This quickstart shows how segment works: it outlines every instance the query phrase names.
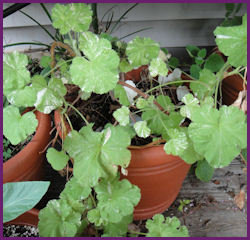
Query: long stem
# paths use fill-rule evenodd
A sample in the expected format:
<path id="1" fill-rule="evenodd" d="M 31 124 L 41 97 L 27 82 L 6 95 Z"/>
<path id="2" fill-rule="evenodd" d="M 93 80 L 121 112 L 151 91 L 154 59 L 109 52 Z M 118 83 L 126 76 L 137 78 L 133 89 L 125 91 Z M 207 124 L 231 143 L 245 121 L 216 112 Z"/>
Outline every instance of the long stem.
<path id="1" fill-rule="evenodd" d="M 95 208 L 97 207 L 96 201 L 95 200 L 92 194 L 90 192 L 90 197 L 93 203 Z"/>
<path id="2" fill-rule="evenodd" d="M 80 111 L 72 105 L 65 101 L 65 105 L 67 105 L 76 111 L 81 118 L 83 119 L 87 126 L 89 123 L 86 118 L 82 115 Z"/>
<path id="3" fill-rule="evenodd" d="M 129 233 L 133 234 L 142 235 L 146 236 L 148 234 L 146 233 L 138 232 L 130 230 L 129 229 Z"/>

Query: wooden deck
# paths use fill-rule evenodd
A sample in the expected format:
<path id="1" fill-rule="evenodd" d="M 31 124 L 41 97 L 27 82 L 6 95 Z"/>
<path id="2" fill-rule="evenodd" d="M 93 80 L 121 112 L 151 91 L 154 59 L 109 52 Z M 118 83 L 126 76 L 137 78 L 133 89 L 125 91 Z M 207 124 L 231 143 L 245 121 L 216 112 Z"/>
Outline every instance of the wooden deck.
<path id="1" fill-rule="evenodd" d="M 239 194 L 240 190 L 247 192 L 247 185 L 246 167 L 244 163 L 242 163 L 240 158 L 236 158 L 228 167 L 221 169 L 216 169 L 212 180 L 208 183 L 204 183 L 200 181 L 192 174 L 188 175 L 184 182 L 181 190 L 176 200 L 170 208 L 163 214 L 166 216 L 177 216 L 188 228 L 191 237 L 247 237 L 247 217 L 246 198 L 245 201 L 244 207 L 241 211 L 237 206 L 234 199 L 235 195 Z M 177 209 L 180 204 L 180 200 L 184 199 L 188 199 L 191 200 L 190 204 L 183 208 L 186 210 L 182 213 Z"/>

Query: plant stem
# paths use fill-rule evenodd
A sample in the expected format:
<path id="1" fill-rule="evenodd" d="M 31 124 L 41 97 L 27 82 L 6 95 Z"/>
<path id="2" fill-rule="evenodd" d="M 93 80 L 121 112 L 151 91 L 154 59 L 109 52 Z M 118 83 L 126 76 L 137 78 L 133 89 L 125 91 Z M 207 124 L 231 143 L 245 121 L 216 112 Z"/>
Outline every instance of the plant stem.
<path id="1" fill-rule="evenodd" d="M 147 236 L 147 233 L 138 232 L 130 230 L 129 232 L 128 230 L 129 233 L 134 234 Z"/>
<path id="2" fill-rule="evenodd" d="M 84 120 L 85 124 L 88 125 L 89 123 L 86 118 L 82 115 L 80 111 L 72 105 L 65 101 L 65 105 L 67 105 L 76 111 L 80 117 Z"/>
<path id="3" fill-rule="evenodd" d="M 93 203 L 95 208 L 97 207 L 96 201 L 95 200 L 92 194 L 93 193 L 90 193 L 90 197 Z"/>
<path id="4" fill-rule="evenodd" d="M 71 122 L 67 114 L 65 112 L 64 115 L 68 122 L 70 126 L 71 130 L 73 130 L 73 127 Z"/>

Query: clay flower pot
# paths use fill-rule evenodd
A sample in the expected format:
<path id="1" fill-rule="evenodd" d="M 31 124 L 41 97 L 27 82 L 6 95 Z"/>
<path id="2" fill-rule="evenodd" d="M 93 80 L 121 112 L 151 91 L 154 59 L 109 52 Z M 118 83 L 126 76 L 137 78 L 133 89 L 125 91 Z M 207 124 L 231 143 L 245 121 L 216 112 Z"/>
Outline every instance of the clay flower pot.
<path id="1" fill-rule="evenodd" d="M 177 156 L 167 155 L 164 150 L 162 145 L 143 148 L 143 147 L 136 149 L 130 149 L 132 155 L 130 164 L 126 170 L 128 171 L 127 176 L 121 174 L 121 179 L 127 178 L 132 184 L 137 185 L 141 190 L 141 199 L 139 203 L 135 208 L 134 213 L 134 220 L 139 220 L 148 219 L 157 213 L 160 213 L 167 209 L 173 202 L 176 198 L 179 192 L 183 182 L 190 168 L 190 166 Z"/>
<path id="2" fill-rule="evenodd" d="M 9 222 L 3 224 L 9 225 L 11 224 L 15 225 L 19 225 L 24 226 L 24 225 L 37 227 L 39 219 L 38 216 L 39 212 L 40 211 L 34 208 L 24 213 L 15 219 Z"/>
<path id="3" fill-rule="evenodd" d="M 191 166 L 187 164 L 179 157 L 166 154 L 163 148 L 163 144 L 158 146 L 146 147 L 142 146 L 135 149 L 132 147 L 128 149 L 131 151 L 131 158 L 130 165 L 125 169 L 129 171 L 127 176 L 121 175 L 121 179 L 127 178 L 132 184 L 137 185 L 141 190 L 141 199 L 139 203 L 135 208 L 134 215 L 134 220 L 139 220 L 151 218 L 154 214 L 163 212 L 165 210 L 171 205 L 176 198 L 179 192 L 183 182 Z M 55 125 L 60 126 L 61 117 L 59 111 L 55 111 L 54 115 Z M 65 122 L 66 128 L 69 133 L 70 129 L 67 122 Z M 59 126 L 59 136 L 62 136 L 61 128 Z"/>
<path id="4" fill-rule="evenodd" d="M 26 181 L 30 181 L 41 180 L 44 173 L 44 168 L 43 166 L 46 152 L 42 152 L 49 142 L 50 139 L 51 121 L 50 115 L 44 114 L 40 112 L 36 111 L 35 113 L 38 120 L 38 126 L 35 134 L 31 141 L 17 154 L 13 157 L 3 164 L 3 183 L 9 182 Z"/>
<path id="5" fill-rule="evenodd" d="M 142 71 L 146 71 L 148 68 L 148 66 L 146 65 L 144 65 L 136 69 L 134 69 L 130 71 L 125 74 L 125 80 L 132 80 L 134 82 L 139 82 L 141 79 L 141 73 Z"/>

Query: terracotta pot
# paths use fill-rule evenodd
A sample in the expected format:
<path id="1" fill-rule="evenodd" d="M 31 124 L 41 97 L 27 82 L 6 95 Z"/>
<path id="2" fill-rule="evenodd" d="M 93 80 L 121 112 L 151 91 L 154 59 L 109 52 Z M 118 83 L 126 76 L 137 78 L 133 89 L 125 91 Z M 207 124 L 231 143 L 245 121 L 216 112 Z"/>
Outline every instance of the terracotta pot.
<path id="1" fill-rule="evenodd" d="M 141 81 L 141 72 L 147 70 L 148 68 L 148 66 L 146 65 L 144 65 L 136 69 L 133 69 L 133 70 L 126 73 L 125 76 L 125 80 L 132 80 L 133 82 L 137 82 Z"/>
<path id="2" fill-rule="evenodd" d="M 127 177 L 121 174 L 121 179 L 128 179 L 133 184 L 137 185 L 141 190 L 141 199 L 139 203 L 135 208 L 134 213 L 134 220 L 141 220 L 150 218 L 157 213 L 160 213 L 166 210 L 173 202 L 176 198 L 179 192 L 183 182 L 189 170 L 190 166 L 177 156 L 167 155 L 163 149 L 163 145 L 158 146 L 156 146 L 145 148 L 141 147 L 140 149 L 130 149 L 132 155 L 130 164 L 128 168 L 127 167 L 128 173 Z"/>
<path id="3" fill-rule="evenodd" d="M 233 75 L 223 79 L 222 84 L 222 103 L 226 105 L 230 105 L 233 104 L 238 97 L 239 92 L 243 90 L 244 90 L 243 85 L 243 79 L 238 75 Z"/>
<path id="4" fill-rule="evenodd" d="M 44 114 L 40 112 L 36 111 L 35 113 L 38 120 L 38 126 L 35 134 L 31 141 L 17 154 L 13 157 L 3 164 L 3 183 L 9 182 L 26 181 L 30 181 L 41 180 L 44 173 L 44 168 L 43 166 L 46 152 L 42 152 L 49 142 L 50 139 L 51 121 L 50 115 Z"/>
<path id="5" fill-rule="evenodd" d="M 38 216 L 39 212 L 40 211 L 34 208 L 24 213 L 15 219 L 9 222 L 3 224 L 9 225 L 11 224 L 15 225 L 19 225 L 24 226 L 24 225 L 37 227 L 39 219 Z"/>

